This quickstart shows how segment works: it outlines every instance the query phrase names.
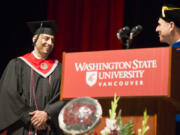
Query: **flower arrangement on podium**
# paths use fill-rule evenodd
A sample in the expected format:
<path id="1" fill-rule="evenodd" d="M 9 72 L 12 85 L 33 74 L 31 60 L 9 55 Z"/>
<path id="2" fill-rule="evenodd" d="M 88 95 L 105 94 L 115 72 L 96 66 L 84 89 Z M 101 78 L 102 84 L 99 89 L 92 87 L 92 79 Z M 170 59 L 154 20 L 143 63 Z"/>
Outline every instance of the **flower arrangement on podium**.
<path id="1" fill-rule="evenodd" d="M 120 97 L 117 97 L 115 93 L 114 98 L 114 99 L 115 100 L 111 101 L 111 109 L 109 111 L 109 118 L 106 118 L 105 124 L 106 122 L 106 127 L 102 130 L 101 131 L 101 135 L 134 135 L 135 133 L 135 131 L 133 131 L 133 123 L 130 119 L 127 123 L 124 124 L 121 117 L 121 111 L 120 109 L 118 115 L 116 115 L 116 112 L 118 104 Z M 147 112 L 145 109 L 144 114 L 144 118 L 142 122 L 142 127 L 138 129 L 138 135 L 145 135 L 148 130 L 149 130 L 149 126 L 147 126 L 147 124 L 149 116 L 148 117 Z"/>

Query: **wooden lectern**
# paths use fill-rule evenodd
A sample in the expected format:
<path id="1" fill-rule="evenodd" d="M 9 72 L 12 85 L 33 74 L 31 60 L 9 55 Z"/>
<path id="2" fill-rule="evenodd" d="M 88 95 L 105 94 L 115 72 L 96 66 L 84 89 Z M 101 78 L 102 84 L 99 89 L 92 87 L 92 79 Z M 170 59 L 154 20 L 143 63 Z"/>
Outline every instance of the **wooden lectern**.
<path id="1" fill-rule="evenodd" d="M 150 117 L 148 121 L 149 129 L 146 135 L 175 135 L 175 116 L 177 112 L 180 112 L 180 84 L 180 53 L 171 47 L 160 47 L 158 48 L 135 49 L 123 50 L 99 51 L 95 52 L 63 53 L 63 72 L 61 90 L 61 98 L 66 100 L 73 98 L 87 96 L 93 97 L 98 99 L 102 106 L 103 112 L 103 117 L 100 123 L 95 129 L 99 135 L 101 130 L 105 127 L 105 118 L 109 116 L 109 110 L 111 107 L 111 100 L 115 93 L 121 97 L 119 103 L 117 110 L 122 109 L 122 119 L 124 123 L 129 120 L 132 120 L 134 124 L 134 131 L 137 133 L 138 128 L 141 128 L 144 110 L 147 109 L 148 114 Z"/>

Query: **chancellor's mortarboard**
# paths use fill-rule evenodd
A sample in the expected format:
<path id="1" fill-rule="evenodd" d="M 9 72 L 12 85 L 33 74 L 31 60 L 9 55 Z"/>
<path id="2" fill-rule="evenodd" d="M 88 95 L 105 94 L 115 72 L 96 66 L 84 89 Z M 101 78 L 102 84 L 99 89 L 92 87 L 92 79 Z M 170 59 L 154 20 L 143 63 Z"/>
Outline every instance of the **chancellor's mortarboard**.
<path id="1" fill-rule="evenodd" d="M 168 5 L 164 5 L 163 4 L 162 9 L 160 17 L 166 21 L 169 22 L 173 21 L 177 27 L 180 27 L 180 7 L 174 6 L 176 5 L 172 5 L 166 4 Z"/>

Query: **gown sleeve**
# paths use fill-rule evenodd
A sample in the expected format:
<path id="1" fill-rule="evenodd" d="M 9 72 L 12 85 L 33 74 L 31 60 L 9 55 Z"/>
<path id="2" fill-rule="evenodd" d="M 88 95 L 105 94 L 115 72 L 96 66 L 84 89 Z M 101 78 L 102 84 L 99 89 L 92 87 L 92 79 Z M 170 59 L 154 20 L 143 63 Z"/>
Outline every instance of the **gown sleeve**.
<path id="1" fill-rule="evenodd" d="M 21 84 L 20 75 L 20 64 L 17 59 L 12 59 L 8 64 L 3 74 L 2 75 L 0 82 L 0 130 L 2 130 L 6 128 L 20 119 L 24 116 L 28 114 L 29 111 L 31 111 L 31 108 L 24 103 L 24 100 L 22 96 L 21 95 L 21 88 L 19 84 Z"/>

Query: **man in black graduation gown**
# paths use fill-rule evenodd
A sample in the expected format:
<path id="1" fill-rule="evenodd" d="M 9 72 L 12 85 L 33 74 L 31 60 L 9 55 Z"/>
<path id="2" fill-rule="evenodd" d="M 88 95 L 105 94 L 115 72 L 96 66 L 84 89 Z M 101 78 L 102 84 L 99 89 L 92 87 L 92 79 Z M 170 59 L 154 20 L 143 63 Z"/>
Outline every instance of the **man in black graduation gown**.
<path id="1" fill-rule="evenodd" d="M 0 131 L 6 130 L 8 135 L 52 135 L 59 134 L 58 121 L 58 114 L 63 104 L 63 102 L 59 100 L 60 92 L 61 65 L 57 60 L 48 58 L 53 49 L 54 45 L 54 34 L 57 29 L 56 25 L 54 21 L 43 21 L 41 22 L 32 22 L 28 24 L 34 34 L 33 39 L 34 50 L 32 52 L 28 53 L 23 56 L 13 59 L 9 62 L 1 78 L 0 83 Z"/>

